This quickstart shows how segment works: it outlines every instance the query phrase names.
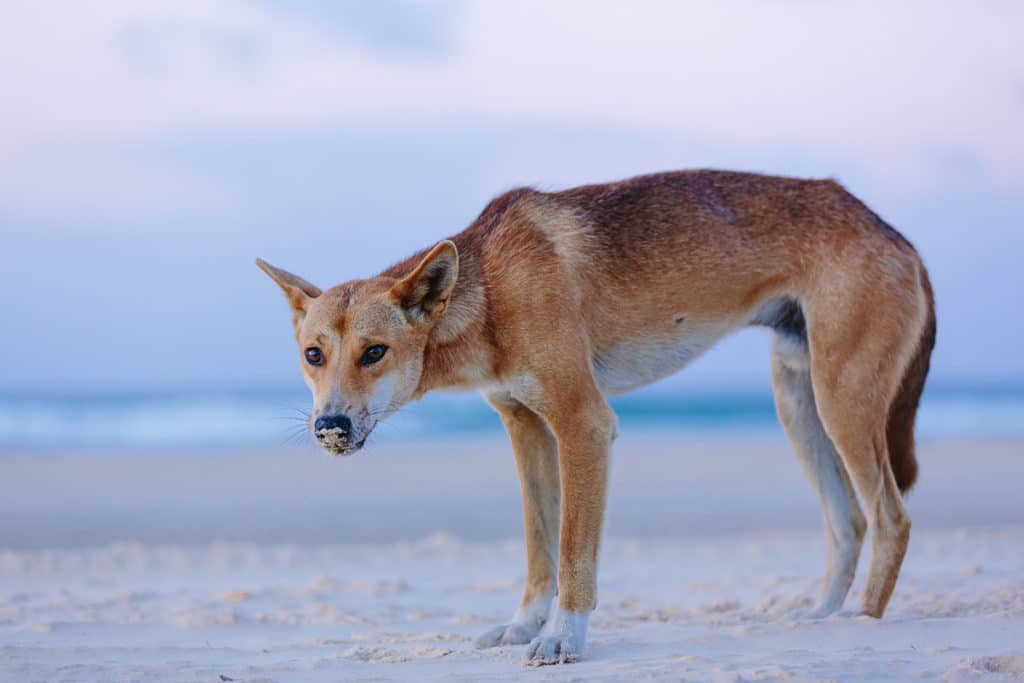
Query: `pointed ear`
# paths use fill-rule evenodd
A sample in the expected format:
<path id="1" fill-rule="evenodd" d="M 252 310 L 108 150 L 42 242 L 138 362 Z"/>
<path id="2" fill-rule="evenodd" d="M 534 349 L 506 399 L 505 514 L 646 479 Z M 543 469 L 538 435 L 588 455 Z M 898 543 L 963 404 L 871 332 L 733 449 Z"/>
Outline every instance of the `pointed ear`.
<path id="1" fill-rule="evenodd" d="M 293 313 L 293 323 L 297 326 L 304 316 L 310 301 L 321 294 L 321 289 L 297 276 L 269 264 L 261 259 L 257 259 L 256 264 L 261 269 L 280 287 L 285 294 Z"/>
<path id="2" fill-rule="evenodd" d="M 404 308 L 409 319 L 415 322 L 428 322 L 436 320 L 444 312 L 456 281 L 458 273 L 458 253 L 454 242 L 446 240 L 436 245 L 420 262 L 412 272 L 393 286 L 391 292 L 396 301 Z"/>

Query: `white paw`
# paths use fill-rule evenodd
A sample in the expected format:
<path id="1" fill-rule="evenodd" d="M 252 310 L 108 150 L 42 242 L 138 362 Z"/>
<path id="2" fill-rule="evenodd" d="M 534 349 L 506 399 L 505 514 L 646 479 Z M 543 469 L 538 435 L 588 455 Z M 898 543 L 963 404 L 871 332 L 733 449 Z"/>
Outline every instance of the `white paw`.
<path id="1" fill-rule="evenodd" d="M 502 625 L 494 628 L 481 635 L 474 643 L 477 648 L 482 649 L 505 645 L 516 645 L 529 643 L 536 636 L 547 621 L 553 595 L 553 591 L 519 607 L 513 617 L 511 623 Z"/>
<path id="2" fill-rule="evenodd" d="M 839 607 L 837 606 L 825 604 L 820 604 L 812 608 L 797 610 L 794 615 L 795 620 L 818 620 L 826 618 L 834 614 L 838 611 Z"/>
<path id="3" fill-rule="evenodd" d="M 582 656 L 582 647 L 571 638 L 562 636 L 537 636 L 529 645 L 524 663 L 529 666 L 537 666 L 575 662 Z"/>
<path id="4" fill-rule="evenodd" d="M 555 617 L 543 630 L 542 634 L 532 640 L 527 650 L 524 665 L 536 666 L 574 662 L 582 657 L 585 646 L 588 615 L 570 612 L 559 609 Z"/>
<path id="5" fill-rule="evenodd" d="M 858 608 L 856 609 L 844 610 L 839 612 L 837 616 L 844 618 L 857 619 L 863 621 L 877 621 L 879 618 L 872 615 L 862 608 Z"/>
<path id="6" fill-rule="evenodd" d="M 539 632 L 542 624 L 536 620 L 524 622 L 515 622 L 496 627 L 486 632 L 476 639 L 475 647 L 482 649 L 505 645 L 519 645 L 529 643 Z"/>

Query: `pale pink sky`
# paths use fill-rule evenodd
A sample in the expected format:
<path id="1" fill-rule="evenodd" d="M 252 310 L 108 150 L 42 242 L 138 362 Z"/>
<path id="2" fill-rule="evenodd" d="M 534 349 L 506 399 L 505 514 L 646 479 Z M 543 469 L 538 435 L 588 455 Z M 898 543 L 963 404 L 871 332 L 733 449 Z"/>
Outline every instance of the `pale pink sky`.
<path id="1" fill-rule="evenodd" d="M 286 350 L 286 335 L 250 338 L 246 359 L 258 372 L 223 366 L 201 356 L 204 338 L 286 321 L 265 313 L 279 303 L 248 268 L 258 254 L 326 284 L 369 273 L 467 224 L 488 197 L 518 183 L 557 187 L 668 168 L 722 166 L 797 175 L 836 176 L 918 244 L 933 271 L 940 297 L 939 373 L 954 377 L 1024 375 L 1015 340 L 1024 330 L 1019 314 L 994 301 L 1024 289 L 1019 267 L 1024 179 L 1024 4 L 1017 2 L 538 2 L 368 3 L 156 0 L 50 4 L 16 0 L 0 4 L 0 237 L 18 262 L 0 273 L 0 305 L 11 327 L 34 332 L 4 340 L 15 353 L 0 362 L 0 385 L 70 378 L 90 383 L 191 379 L 283 381 L 294 373 L 289 355 L 262 366 Z M 745 348 L 743 340 L 696 370 L 697 376 L 756 375 Z M 28 372 L 18 354 L 58 349 L 68 334 L 78 335 L 87 364 L 62 358 Z M 55 319 L 18 295 L 28 279 L 43 300 L 70 302 L 71 316 Z M 157 367 L 112 340 L 139 334 L 140 326 L 161 361 Z M 233 293 L 231 322 L 205 294 L 210 288 Z M 114 290 L 131 281 L 130 314 Z"/>

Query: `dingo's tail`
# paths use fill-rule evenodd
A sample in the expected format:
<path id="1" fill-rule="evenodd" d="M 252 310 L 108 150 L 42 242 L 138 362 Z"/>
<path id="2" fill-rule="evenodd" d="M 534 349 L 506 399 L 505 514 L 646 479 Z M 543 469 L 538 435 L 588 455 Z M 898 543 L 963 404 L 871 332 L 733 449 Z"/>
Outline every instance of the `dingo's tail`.
<path id="1" fill-rule="evenodd" d="M 905 370 L 900 388 L 890 407 L 887 426 L 887 438 L 890 462 L 899 491 L 905 494 L 914 484 L 919 471 L 915 453 L 914 429 L 916 414 L 930 364 L 930 357 L 936 340 L 936 321 L 933 291 L 927 273 L 921 265 L 921 285 L 927 301 L 927 316 L 916 352 Z"/>

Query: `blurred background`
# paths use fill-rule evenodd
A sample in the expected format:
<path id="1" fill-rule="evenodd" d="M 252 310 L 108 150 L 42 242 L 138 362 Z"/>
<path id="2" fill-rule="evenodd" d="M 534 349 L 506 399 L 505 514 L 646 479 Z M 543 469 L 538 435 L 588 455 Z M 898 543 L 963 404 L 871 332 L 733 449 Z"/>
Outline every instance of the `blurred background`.
<path id="1" fill-rule="evenodd" d="M 1024 433 L 1024 357 L 1020 348 L 1024 198 L 1024 5 L 1017 3 L 634 2 L 342 2 L 260 1 L 7 3 L 0 4 L 0 252 L 0 468 L 6 471 L 0 546 L 127 536 L 177 540 L 181 497 L 143 515 L 161 482 L 221 510 L 228 526 L 207 533 L 243 537 L 247 526 L 237 522 L 240 491 L 289 486 L 289 467 L 332 482 L 317 514 L 337 516 L 343 491 L 374 475 L 373 455 L 362 454 L 336 469 L 321 452 L 281 448 L 304 441 L 299 410 L 308 406 L 283 296 L 252 263 L 257 255 L 323 286 L 368 275 L 468 225 L 491 196 L 518 185 L 555 189 L 660 170 L 711 167 L 837 179 L 908 237 L 923 255 L 936 289 L 940 331 L 919 425 L 923 439 L 1015 438 Z M 748 436 L 781 442 L 768 383 L 768 334 L 753 329 L 734 336 L 678 376 L 616 403 L 626 435 L 658 431 L 690 442 Z M 516 497 L 513 469 L 499 423 L 477 396 L 430 396 L 380 428 L 374 448 L 407 459 L 427 442 L 438 455 L 430 469 L 413 469 L 417 481 L 455 476 L 440 445 L 464 437 L 489 456 L 509 498 Z M 258 487 L 240 474 L 256 453 L 274 474 Z M 210 491 L 191 488 L 215 470 L 224 475 Z"/>

